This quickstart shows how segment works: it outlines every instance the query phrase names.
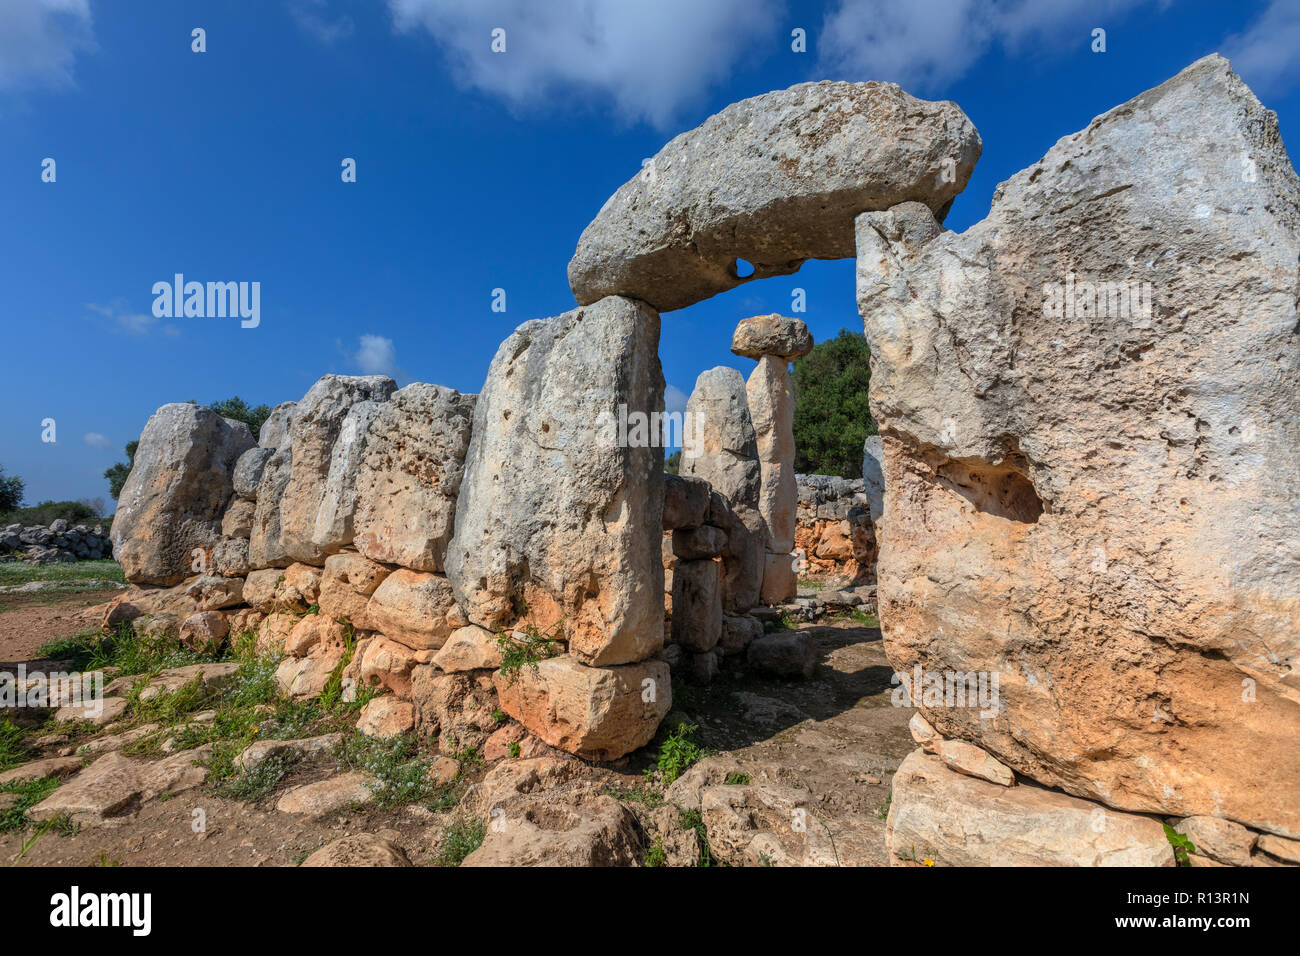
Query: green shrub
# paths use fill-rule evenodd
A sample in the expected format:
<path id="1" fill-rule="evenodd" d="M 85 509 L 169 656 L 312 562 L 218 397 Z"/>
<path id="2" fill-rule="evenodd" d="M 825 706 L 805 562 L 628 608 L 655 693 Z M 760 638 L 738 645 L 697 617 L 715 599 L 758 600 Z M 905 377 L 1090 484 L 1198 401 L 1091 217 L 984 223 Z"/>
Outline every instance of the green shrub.
<path id="1" fill-rule="evenodd" d="M 463 818 L 452 823 L 444 835 L 443 842 L 433 861 L 437 867 L 458 867 L 468 855 L 480 847 L 486 835 L 486 824 L 481 820 Z"/>

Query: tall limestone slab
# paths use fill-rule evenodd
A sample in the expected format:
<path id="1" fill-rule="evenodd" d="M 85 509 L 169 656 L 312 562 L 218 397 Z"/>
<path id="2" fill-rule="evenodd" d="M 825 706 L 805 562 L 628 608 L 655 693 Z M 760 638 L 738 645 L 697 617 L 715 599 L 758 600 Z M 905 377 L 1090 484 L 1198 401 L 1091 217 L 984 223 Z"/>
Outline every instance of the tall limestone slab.
<path id="1" fill-rule="evenodd" d="M 355 539 L 358 550 L 372 560 L 423 571 L 442 571 L 446 549 L 452 536 L 456 508 L 471 431 L 475 397 L 435 385 L 414 383 L 395 392 L 371 424 L 364 457 L 356 483 Z"/>
<path id="2" fill-rule="evenodd" d="M 701 373 L 688 400 L 685 415 L 686 438 L 680 469 L 682 475 L 696 477 L 708 482 L 714 490 L 724 495 L 735 508 L 757 509 L 761 484 L 761 475 L 755 430 L 748 406 L 744 376 L 736 369 L 719 366 Z"/>
<path id="3" fill-rule="evenodd" d="M 663 637 L 663 573 L 660 545 L 663 499 L 662 446 L 634 428 L 634 416 L 662 413 L 664 381 L 658 358 L 659 318 L 654 310 L 635 300 L 610 297 L 558 316 L 524 323 L 498 349 L 477 404 L 445 569 L 458 602 L 472 622 L 491 629 L 530 621 L 545 629 L 562 620 L 570 654 L 582 665 L 616 665 L 642 660 L 659 652 Z"/>
<path id="4" fill-rule="evenodd" d="M 1000 185 L 987 218 L 961 234 L 938 232 L 910 209 L 864 214 L 858 221 L 858 295 L 872 354 L 871 405 L 882 432 L 885 518 L 878 591 L 887 652 L 896 671 L 997 675 L 1000 701 L 995 715 L 981 718 L 979 708 L 926 705 L 925 714 L 942 734 L 975 742 L 1021 774 L 1118 809 L 1172 815 L 1216 815 L 1287 837 L 1300 836 L 1300 678 L 1300 355 L 1300 184 L 1283 148 L 1276 121 L 1220 57 L 1210 56 L 1058 142 L 1041 160 Z"/>
<path id="5" fill-rule="evenodd" d="M 389 377 L 328 375 L 316 382 L 296 407 L 288 433 L 289 477 L 280 500 L 280 545 L 291 560 L 320 566 L 326 557 L 352 542 L 355 505 L 355 481 L 362 464 L 369 425 L 397 386 Z"/>
<path id="6" fill-rule="evenodd" d="M 204 549 L 205 558 L 221 538 L 221 520 L 234 493 L 232 477 L 238 458 L 255 444 L 246 424 L 223 418 L 209 408 L 186 403 L 164 404 L 151 416 L 139 440 L 133 466 L 120 494 L 111 532 L 115 559 L 121 564 L 127 580 L 138 584 L 173 585 L 194 573 L 195 549 Z"/>

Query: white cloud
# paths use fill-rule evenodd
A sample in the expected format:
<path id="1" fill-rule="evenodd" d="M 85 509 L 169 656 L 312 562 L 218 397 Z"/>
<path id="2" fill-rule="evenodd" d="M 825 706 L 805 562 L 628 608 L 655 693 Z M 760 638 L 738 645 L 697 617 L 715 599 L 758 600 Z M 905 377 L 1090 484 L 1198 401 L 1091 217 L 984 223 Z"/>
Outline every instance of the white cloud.
<path id="1" fill-rule="evenodd" d="M 99 433 L 92 432 L 84 434 L 83 438 L 85 444 L 93 448 L 102 449 L 106 449 L 110 447 L 111 443 L 107 437 Z"/>
<path id="2" fill-rule="evenodd" d="M 112 321 L 117 330 L 131 334 L 143 336 L 157 330 L 170 337 L 179 337 L 180 328 L 172 321 L 162 322 L 151 313 L 138 313 L 129 311 L 125 300 L 118 298 L 107 304 L 87 303 L 86 308 Z"/>
<path id="3" fill-rule="evenodd" d="M 0 88 L 13 90 L 37 87 L 65 87 L 73 84 L 72 68 L 78 50 L 94 48 L 89 0 L 3 0 L 0 4 Z"/>
<path id="4" fill-rule="evenodd" d="M 356 364 L 365 375 L 385 375 L 395 378 L 401 377 L 401 370 L 397 364 L 395 347 L 392 339 L 374 334 L 362 334 L 359 340 L 359 348 L 353 357 Z"/>
<path id="5" fill-rule="evenodd" d="M 611 106 L 626 123 L 645 120 L 662 129 L 671 125 L 682 109 L 699 100 L 712 83 L 725 78 L 741 55 L 761 54 L 761 38 L 770 34 L 774 54 L 788 42 L 778 19 L 783 0 L 654 0 L 648 3 L 610 2 L 606 0 L 483 0 L 388 0 L 395 27 L 400 32 L 428 31 L 444 49 L 457 82 L 500 97 L 514 107 L 555 104 L 556 98 L 577 94 Z M 491 52 L 492 30 L 506 30 L 506 53 Z"/>
<path id="6" fill-rule="evenodd" d="M 1265 12 L 1242 33 L 1230 37 L 1224 41 L 1222 53 L 1232 61 L 1234 70 L 1257 92 L 1276 93 L 1284 91 L 1300 77 L 1300 5 L 1293 0 L 1273 0 Z"/>
<path id="7" fill-rule="evenodd" d="M 1060 48 L 1073 43 L 1088 50 L 1094 26 L 1114 30 L 1119 16 L 1140 5 L 1168 5 L 1169 0 L 930 0 L 840 0 L 826 15 L 820 38 L 820 70 L 825 75 L 848 80 L 876 79 L 897 82 L 909 91 L 932 94 L 959 78 L 996 45 L 1013 55 L 1027 48 Z"/>
<path id="8" fill-rule="evenodd" d="M 668 384 L 665 389 L 665 410 L 670 413 L 674 412 L 681 413 L 685 411 L 688 399 L 688 395 L 678 387 Z"/>
<path id="9" fill-rule="evenodd" d="M 354 29 L 354 23 L 351 17 L 345 14 L 332 18 L 327 0 L 290 0 L 289 7 L 290 14 L 299 28 L 322 44 L 328 46 L 352 34 Z"/>

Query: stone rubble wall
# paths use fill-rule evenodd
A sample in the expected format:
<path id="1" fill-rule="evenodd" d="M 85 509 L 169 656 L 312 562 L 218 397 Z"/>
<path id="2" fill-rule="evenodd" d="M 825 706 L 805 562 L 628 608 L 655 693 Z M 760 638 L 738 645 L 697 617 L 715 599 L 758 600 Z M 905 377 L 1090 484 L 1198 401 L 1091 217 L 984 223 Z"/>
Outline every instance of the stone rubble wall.
<path id="1" fill-rule="evenodd" d="M 798 495 L 794 543 L 803 573 L 827 577 L 849 585 L 870 584 L 875 582 L 876 574 L 877 543 L 863 479 L 851 479 L 822 475 L 796 475 Z"/>
<path id="2" fill-rule="evenodd" d="M 21 560 L 44 564 L 82 560 L 98 560 L 112 556 L 112 545 L 108 534 L 101 525 L 88 526 L 83 524 L 72 525 L 65 519 L 57 519 L 48 526 L 25 526 L 19 523 L 8 525 L 0 533 L 0 561 Z"/>

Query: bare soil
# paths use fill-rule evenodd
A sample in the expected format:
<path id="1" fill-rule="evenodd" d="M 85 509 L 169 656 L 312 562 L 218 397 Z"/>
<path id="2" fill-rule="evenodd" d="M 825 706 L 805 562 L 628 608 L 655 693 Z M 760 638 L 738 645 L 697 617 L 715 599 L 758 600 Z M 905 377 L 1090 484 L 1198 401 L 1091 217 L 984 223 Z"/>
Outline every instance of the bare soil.
<path id="1" fill-rule="evenodd" d="M 34 658 L 39 648 L 52 641 L 98 625 L 100 615 L 92 609 L 104 604 L 120 593 L 117 589 L 76 593 L 56 592 L 0 593 L 0 661 L 22 661 Z"/>

